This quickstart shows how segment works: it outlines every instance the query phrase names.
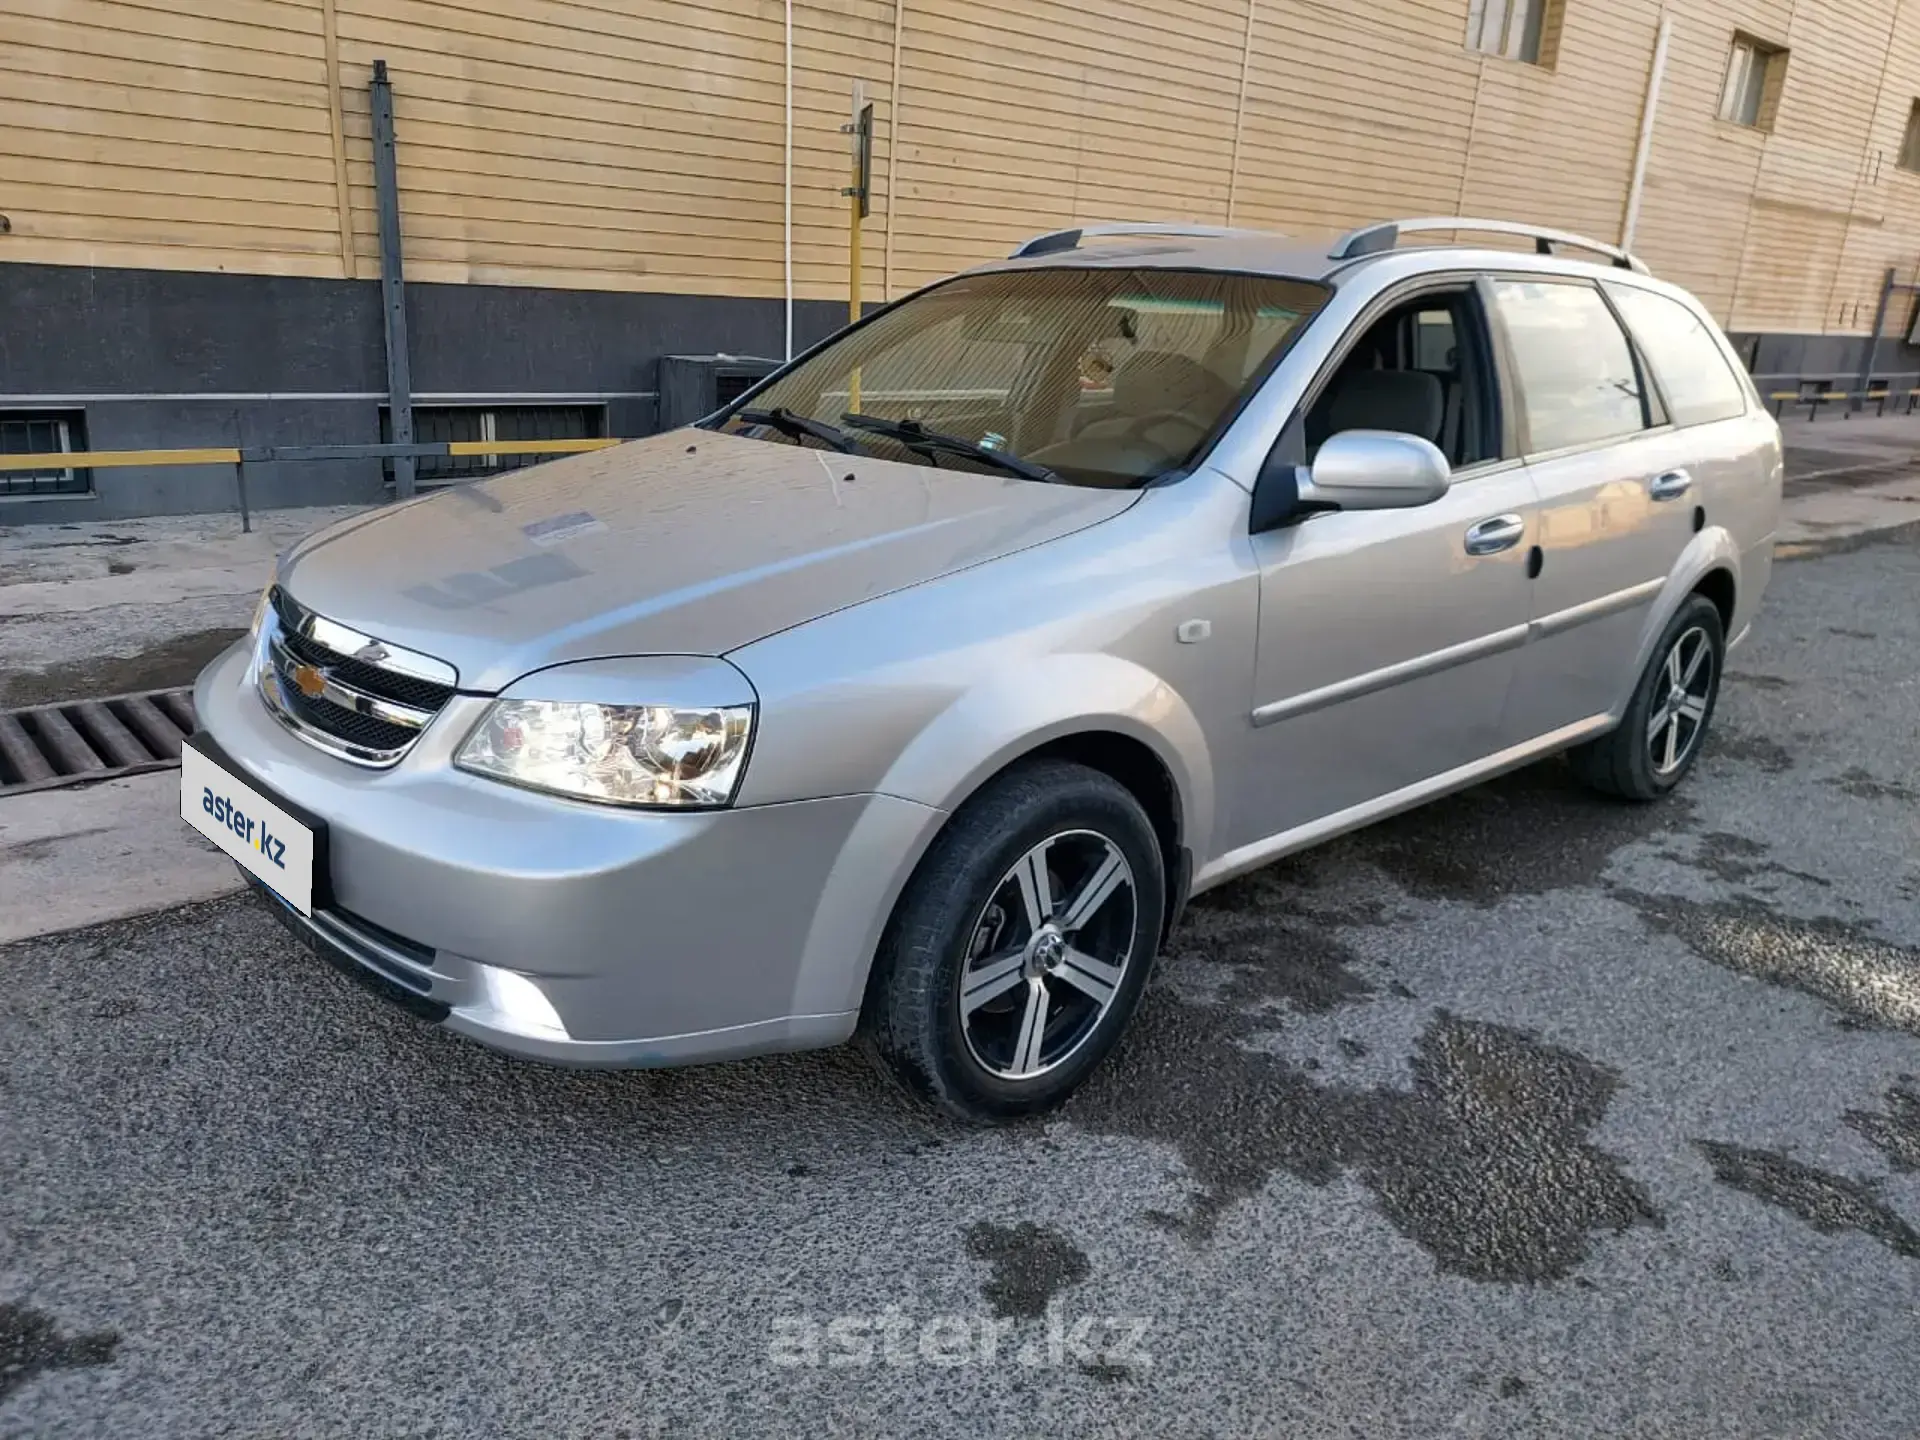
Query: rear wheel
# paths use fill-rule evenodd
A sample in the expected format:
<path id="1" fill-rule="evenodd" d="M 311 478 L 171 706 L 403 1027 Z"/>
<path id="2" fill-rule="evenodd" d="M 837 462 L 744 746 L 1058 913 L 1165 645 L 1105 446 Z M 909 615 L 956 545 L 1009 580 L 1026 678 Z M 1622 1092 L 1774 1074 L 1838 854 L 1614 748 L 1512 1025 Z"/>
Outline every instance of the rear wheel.
<path id="1" fill-rule="evenodd" d="M 1569 753 L 1576 772 L 1592 787 L 1605 793 L 1643 801 L 1658 798 L 1675 788 L 1696 762 L 1715 709 L 1725 656 L 1724 631 L 1717 606 L 1703 596 L 1693 595 L 1681 607 L 1657 643 L 1619 728 Z"/>
<path id="2" fill-rule="evenodd" d="M 1165 901 L 1164 865 L 1152 824 L 1134 796 L 1109 776 L 1078 764 L 1042 760 L 1008 772 L 957 812 L 916 872 L 896 909 L 876 958 L 861 1027 L 866 1046 L 911 1092 L 951 1114 L 974 1121 L 1000 1121 L 1045 1111 L 1063 1103 L 1110 1050 L 1133 1014 L 1155 957 Z"/>

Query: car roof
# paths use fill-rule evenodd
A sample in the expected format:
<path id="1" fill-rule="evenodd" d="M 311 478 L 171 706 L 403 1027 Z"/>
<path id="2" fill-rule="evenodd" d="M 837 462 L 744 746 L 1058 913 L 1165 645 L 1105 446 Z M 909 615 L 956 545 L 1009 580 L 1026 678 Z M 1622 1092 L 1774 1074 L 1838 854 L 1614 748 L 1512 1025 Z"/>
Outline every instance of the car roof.
<path id="1" fill-rule="evenodd" d="M 974 273 L 1037 268 L 1162 268 L 1264 275 L 1335 284 L 1345 275 L 1391 259 L 1400 271 L 1516 268 L 1593 276 L 1651 275 L 1644 265 L 1623 249 L 1584 236 L 1514 222 L 1466 217 L 1443 217 L 1377 222 L 1333 240 L 1309 240 L 1260 230 L 1175 224 L 1088 225 L 1033 237 L 1006 259 L 978 267 Z M 1403 235 L 1493 233 L 1532 241 L 1531 251 L 1453 244 L 1399 245 Z M 1567 258 L 1560 251 L 1583 250 L 1603 258 L 1599 264 Z"/>

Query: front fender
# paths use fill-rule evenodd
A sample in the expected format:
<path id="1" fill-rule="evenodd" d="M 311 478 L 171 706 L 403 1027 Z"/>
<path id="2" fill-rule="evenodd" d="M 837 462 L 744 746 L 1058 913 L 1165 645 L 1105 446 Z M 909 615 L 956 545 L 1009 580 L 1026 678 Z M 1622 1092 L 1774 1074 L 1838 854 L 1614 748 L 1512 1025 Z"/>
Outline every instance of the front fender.
<path id="1" fill-rule="evenodd" d="M 1183 834 L 1205 841 L 1214 834 L 1215 788 L 1212 754 L 1201 726 L 1185 699 L 1163 680 L 1139 664 L 1112 655 L 1053 654 L 981 683 L 961 694 L 904 748 L 876 787 L 883 792 L 947 811 L 955 809 L 995 774 L 1028 753 L 1058 739 L 1082 733 L 1109 732 L 1132 738 L 1152 750 L 1171 776 L 1181 807 Z"/>
<path id="2" fill-rule="evenodd" d="M 1008 765 L 1053 741 L 1079 734 L 1107 732 L 1132 738 L 1150 749 L 1166 768 L 1180 800 L 1183 833 L 1190 844 L 1210 842 L 1215 808 L 1213 757 L 1197 719 L 1185 699 L 1145 667 L 1112 656 L 1056 653 L 1008 670 L 961 693 L 919 730 L 888 767 L 874 788 L 891 802 L 866 815 L 820 902 L 807 942 L 794 1002 L 798 1013 L 852 1013 L 861 1004 L 869 966 L 897 899 L 953 811 Z"/>

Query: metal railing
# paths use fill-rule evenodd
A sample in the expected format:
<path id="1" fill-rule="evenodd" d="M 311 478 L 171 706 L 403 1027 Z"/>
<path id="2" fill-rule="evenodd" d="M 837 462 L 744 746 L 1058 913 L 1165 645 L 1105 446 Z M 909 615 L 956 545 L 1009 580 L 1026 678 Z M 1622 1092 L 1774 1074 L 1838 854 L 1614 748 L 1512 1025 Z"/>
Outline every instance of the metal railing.
<path id="1" fill-rule="evenodd" d="M 623 438 L 575 438 L 521 441 L 489 440 L 410 443 L 191 448 L 160 450 L 61 452 L 0 455 L 0 472 L 183 466 L 232 466 L 244 532 L 252 532 L 247 472 L 249 464 L 366 459 L 403 459 L 556 455 L 596 451 L 626 443 Z M 461 484 L 484 475 L 448 480 L 448 484 Z"/>

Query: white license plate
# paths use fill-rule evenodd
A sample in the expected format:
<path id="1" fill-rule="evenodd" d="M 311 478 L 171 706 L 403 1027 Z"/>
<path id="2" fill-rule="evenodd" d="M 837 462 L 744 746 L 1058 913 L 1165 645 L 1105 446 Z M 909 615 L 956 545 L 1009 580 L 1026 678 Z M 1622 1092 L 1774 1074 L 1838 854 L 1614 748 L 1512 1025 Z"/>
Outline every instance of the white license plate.
<path id="1" fill-rule="evenodd" d="M 293 816 L 288 810 L 199 748 L 205 741 L 193 735 L 182 749 L 181 818 L 217 845 L 300 914 L 312 915 L 317 838 L 324 831 Z"/>

